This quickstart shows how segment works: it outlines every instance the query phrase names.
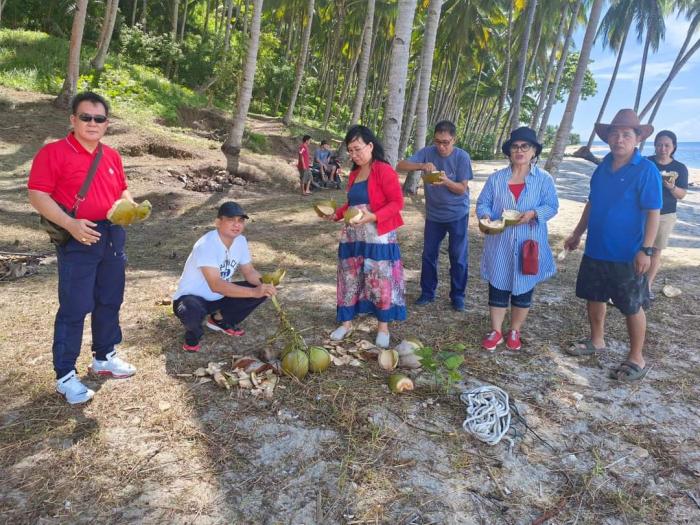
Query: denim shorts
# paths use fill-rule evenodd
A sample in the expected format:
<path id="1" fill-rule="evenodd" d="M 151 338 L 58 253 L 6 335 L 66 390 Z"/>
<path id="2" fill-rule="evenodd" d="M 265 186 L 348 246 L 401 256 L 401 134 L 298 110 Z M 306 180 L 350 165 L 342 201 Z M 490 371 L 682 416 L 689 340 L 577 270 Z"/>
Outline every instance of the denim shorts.
<path id="1" fill-rule="evenodd" d="M 494 287 L 489 282 L 489 307 L 507 308 L 509 304 L 509 299 L 512 306 L 520 308 L 529 308 L 531 305 L 534 288 L 524 293 L 517 295 L 513 295 L 511 291 L 501 290 Z"/>
<path id="2" fill-rule="evenodd" d="M 594 259 L 584 255 L 578 273 L 576 285 L 576 296 L 588 301 L 605 303 L 610 299 L 623 315 L 636 315 L 641 308 L 649 308 L 649 295 L 647 275 L 636 275 L 634 262 L 627 262 L 621 263 Z"/>

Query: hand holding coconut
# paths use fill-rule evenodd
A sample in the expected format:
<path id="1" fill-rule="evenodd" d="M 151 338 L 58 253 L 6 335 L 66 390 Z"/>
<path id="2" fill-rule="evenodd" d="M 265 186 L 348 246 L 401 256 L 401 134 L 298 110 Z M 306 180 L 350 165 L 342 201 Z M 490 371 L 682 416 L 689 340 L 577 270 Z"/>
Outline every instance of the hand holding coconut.
<path id="1" fill-rule="evenodd" d="M 534 210 L 530 210 L 521 214 L 519 221 L 518 220 L 517 225 L 527 224 L 536 219 L 537 215 L 535 211 Z"/>

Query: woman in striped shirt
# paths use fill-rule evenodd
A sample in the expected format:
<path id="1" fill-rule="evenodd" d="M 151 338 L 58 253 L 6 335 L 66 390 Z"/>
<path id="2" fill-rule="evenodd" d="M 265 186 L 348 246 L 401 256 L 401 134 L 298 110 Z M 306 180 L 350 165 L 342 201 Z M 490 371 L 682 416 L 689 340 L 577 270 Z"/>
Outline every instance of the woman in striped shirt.
<path id="1" fill-rule="evenodd" d="M 502 217 L 504 210 L 517 210 L 521 215 L 517 225 L 505 228 L 501 233 L 486 236 L 481 263 L 481 275 L 489 284 L 489 303 L 491 331 L 482 341 L 482 346 L 488 350 L 493 350 L 504 341 L 502 326 L 510 301 L 511 309 L 511 327 L 505 338 L 507 349 L 517 350 L 521 348 L 520 330 L 528 314 L 535 285 L 555 274 L 556 268 L 548 240 L 547 222 L 557 214 L 559 204 L 553 180 L 549 174 L 535 165 L 542 148 L 533 129 L 522 127 L 512 131 L 509 140 L 503 144 L 502 151 L 510 160 L 509 166 L 496 172 L 489 177 L 477 200 L 476 214 L 478 218 L 496 220 Z M 539 244 L 538 268 L 536 275 L 526 275 L 522 273 L 520 257 L 523 243 L 531 239 Z"/>

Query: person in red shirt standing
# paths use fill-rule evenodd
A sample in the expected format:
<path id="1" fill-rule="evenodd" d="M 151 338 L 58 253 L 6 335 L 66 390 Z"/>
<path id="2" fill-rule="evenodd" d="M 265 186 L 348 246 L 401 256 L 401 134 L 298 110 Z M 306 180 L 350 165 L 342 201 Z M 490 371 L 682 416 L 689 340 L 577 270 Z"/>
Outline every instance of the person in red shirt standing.
<path id="1" fill-rule="evenodd" d="M 124 251 L 126 236 L 125 228 L 108 222 L 107 214 L 114 202 L 121 198 L 133 200 L 128 190 L 122 162 L 118 152 L 101 144 L 102 154 L 84 200 L 79 203 L 74 217 L 65 212 L 75 207 L 77 195 L 98 152 L 100 141 L 107 130 L 109 107 L 104 98 L 92 92 L 79 93 L 73 100 L 70 120 L 73 130 L 64 139 L 44 145 L 34 158 L 28 181 L 29 202 L 44 217 L 67 230 L 72 237 L 65 245 L 57 246 L 59 307 L 54 323 L 53 362 L 57 380 L 56 389 L 71 404 L 85 403 L 93 397 L 94 391 L 86 387 L 77 376 L 75 366 L 81 349 L 84 320 L 87 314 L 91 313 L 92 345 L 93 359 L 90 369 L 93 374 L 124 378 L 132 376 L 137 369 L 117 356 L 113 347 L 123 340 L 118 317 L 124 294 L 126 257 Z"/>
<path id="2" fill-rule="evenodd" d="M 298 154 L 298 161 L 297 165 L 300 177 L 301 195 L 311 195 L 310 185 L 312 177 L 310 167 L 310 159 L 308 146 L 311 138 L 310 135 L 304 135 L 302 139 L 302 143 L 299 147 Z"/>

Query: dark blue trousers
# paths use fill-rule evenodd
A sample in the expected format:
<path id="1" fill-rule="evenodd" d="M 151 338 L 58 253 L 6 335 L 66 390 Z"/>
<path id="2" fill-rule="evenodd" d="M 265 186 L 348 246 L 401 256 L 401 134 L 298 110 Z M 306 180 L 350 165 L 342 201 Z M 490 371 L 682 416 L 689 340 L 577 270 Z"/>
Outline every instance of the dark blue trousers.
<path id="1" fill-rule="evenodd" d="M 450 264 L 450 299 L 454 302 L 463 302 L 465 295 L 468 277 L 468 238 L 467 233 L 468 215 L 456 221 L 444 223 L 427 220 L 425 221 L 421 276 L 421 295 L 430 299 L 434 299 L 438 281 L 438 266 L 440 245 L 445 236 L 448 235 L 448 248 Z"/>
<path id="2" fill-rule="evenodd" d="M 258 298 L 241 298 L 227 297 L 214 301 L 208 301 L 197 295 L 184 295 L 174 301 L 173 306 L 174 313 L 180 320 L 186 329 L 185 342 L 189 345 L 196 345 L 204 334 L 203 323 L 206 316 L 220 310 L 224 321 L 233 327 L 235 327 L 251 314 L 253 310 L 265 301 L 266 297 Z M 246 281 L 234 282 L 238 286 L 255 287 Z"/>
<path id="3" fill-rule="evenodd" d="M 85 317 L 91 313 L 92 351 L 96 359 L 103 360 L 123 338 L 119 323 L 119 312 L 124 297 L 126 257 L 124 250 L 126 237 L 124 228 L 101 220 L 96 228 L 101 234 L 100 241 L 89 246 L 72 239 L 65 246 L 57 248 L 59 309 L 56 315 L 54 327 L 53 358 L 56 377 L 60 378 L 74 370 L 77 359 L 80 353 Z"/>

